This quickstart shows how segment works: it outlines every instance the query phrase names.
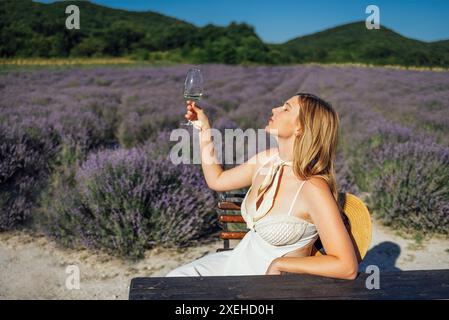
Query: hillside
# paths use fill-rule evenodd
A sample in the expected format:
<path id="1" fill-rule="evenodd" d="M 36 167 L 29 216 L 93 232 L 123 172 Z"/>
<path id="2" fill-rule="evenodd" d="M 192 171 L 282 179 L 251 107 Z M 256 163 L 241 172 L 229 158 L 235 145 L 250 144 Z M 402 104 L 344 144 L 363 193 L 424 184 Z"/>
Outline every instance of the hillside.
<path id="1" fill-rule="evenodd" d="M 65 9 L 69 2 L 58 2 L 49 4 L 37 3 L 30 0 L 2 0 L 0 4 L 0 57 L 77 57 L 130 56 L 142 60 L 155 59 L 200 63 L 220 63 L 233 64 L 250 63 L 273 64 L 305 63 L 309 62 L 330 63 L 356 62 L 382 65 L 427 66 L 449 67 L 449 40 L 428 43 L 407 38 L 383 26 L 378 30 L 366 30 L 364 22 L 355 22 L 294 39 L 282 44 L 265 44 L 255 32 L 253 27 L 244 23 L 232 23 L 225 27 L 210 25 L 199 27 L 187 22 L 150 11 L 144 12 L 135 12 L 109 8 L 84 1 L 70 1 L 70 4 L 78 4 L 81 14 L 81 30 L 66 30 L 65 25 Z"/>
<path id="2" fill-rule="evenodd" d="M 289 51 L 292 56 L 301 61 L 342 62 L 358 62 L 380 64 L 417 65 L 434 65 L 447 66 L 449 62 L 449 41 L 443 41 L 432 43 L 428 43 L 407 38 L 383 26 L 377 30 L 367 30 L 364 22 L 355 22 L 291 40 L 281 46 Z"/>

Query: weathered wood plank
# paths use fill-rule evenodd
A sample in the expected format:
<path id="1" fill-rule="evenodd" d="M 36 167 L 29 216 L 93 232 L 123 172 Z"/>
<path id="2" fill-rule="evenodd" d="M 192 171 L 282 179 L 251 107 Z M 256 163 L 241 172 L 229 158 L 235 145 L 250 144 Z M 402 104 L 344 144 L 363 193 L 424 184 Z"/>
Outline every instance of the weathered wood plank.
<path id="1" fill-rule="evenodd" d="M 412 299 L 449 299 L 449 269 L 447 270 L 424 270 L 416 271 L 380 272 L 380 289 L 367 289 L 365 284 L 368 274 L 360 273 L 358 277 L 352 281 L 305 275 L 291 274 L 280 276 L 243 276 L 221 277 L 169 277 L 135 278 L 131 281 L 129 299 L 159 300 L 163 299 L 202 300 L 274 299 L 272 300 L 283 299 L 293 300 L 300 299 L 399 299 L 403 300 Z"/>
<path id="2" fill-rule="evenodd" d="M 219 215 L 219 221 L 225 223 L 245 223 L 245 221 L 241 215 Z"/>
<path id="3" fill-rule="evenodd" d="M 220 238 L 223 239 L 243 239 L 247 232 L 243 231 L 222 231 L 224 232 L 220 232 Z"/>
<path id="4" fill-rule="evenodd" d="M 233 210 L 240 211 L 240 204 L 233 202 L 225 201 L 223 201 L 218 203 L 218 208 L 222 210 Z"/>

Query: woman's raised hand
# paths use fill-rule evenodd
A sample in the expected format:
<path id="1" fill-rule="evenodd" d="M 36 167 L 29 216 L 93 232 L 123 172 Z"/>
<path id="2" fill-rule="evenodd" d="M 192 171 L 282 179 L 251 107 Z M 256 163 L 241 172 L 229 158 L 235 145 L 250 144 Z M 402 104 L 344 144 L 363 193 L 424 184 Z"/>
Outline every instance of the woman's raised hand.
<path id="1" fill-rule="evenodd" d="M 193 126 L 199 130 L 203 131 L 204 130 L 210 128 L 210 123 L 208 118 L 204 112 L 203 109 L 196 105 L 195 101 L 187 100 L 186 103 L 186 107 L 187 111 L 185 115 L 185 118 L 193 122 Z"/>

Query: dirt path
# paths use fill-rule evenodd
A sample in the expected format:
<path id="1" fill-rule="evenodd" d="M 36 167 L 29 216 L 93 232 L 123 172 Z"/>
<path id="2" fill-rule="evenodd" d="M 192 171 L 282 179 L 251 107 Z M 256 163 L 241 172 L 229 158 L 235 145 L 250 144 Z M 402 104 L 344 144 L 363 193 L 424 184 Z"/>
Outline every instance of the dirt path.
<path id="1" fill-rule="evenodd" d="M 217 241 L 207 244 L 201 244 L 197 247 L 181 250 L 157 248 L 147 251 L 144 258 L 136 263 L 128 262 L 106 254 L 84 250 L 73 250 L 61 248 L 53 242 L 44 237 L 33 237 L 22 232 L 10 232 L 0 234 L 0 299 L 127 299 L 131 278 L 139 276 L 165 276 L 171 269 L 195 259 L 205 254 L 213 252 L 220 246 L 221 242 Z M 78 266 L 80 275 L 80 289 L 67 289 L 65 284 L 67 276 L 66 267 L 71 265 Z"/>
<path id="2" fill-rule="evenodd" d="M 221 244 L 220 240 L 201 244 L 196 247 L 182 250 L 156 248 L 146 252 L 145 258 L 136 263 L 126 262 L 120 259 L 101 253 L 96 253 L 86 250 L 72 250 L 60 248 L 53 242 L 44 237 L 31 236 L 22 232 L 8 232 L 0 234 L 0 299 L 127 299 L 130 281 L 133 277 L 142 276 L 164 276 L 169 270 L 200 257 L 208 253 L 213 253 Z M 376 223 L 374 227 L 372 246 L 359 270 L 363 272 L 368 264 L 377 264 L 381 270 L 444 269 L 449 268 L 449 240 L 440 238 L 425 239 L 420 246 L 412 239 L 408 240 L 401 237 L 391 230 Z M 70 265 L 78 266 L 80 273 L 80 289 L 68 290 L 65 284 L 67 276 L 65 268 Z"/>

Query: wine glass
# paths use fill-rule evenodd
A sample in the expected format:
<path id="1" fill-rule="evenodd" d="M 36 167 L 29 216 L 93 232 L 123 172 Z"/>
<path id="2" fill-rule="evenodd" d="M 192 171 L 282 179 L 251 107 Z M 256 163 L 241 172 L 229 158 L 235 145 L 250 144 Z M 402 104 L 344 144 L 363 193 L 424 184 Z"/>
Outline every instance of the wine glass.
<path id="1" fill-rule="evenodd" d="M 193 100 L 197 102 L 200 101 L 203 94 L 203 78 L 200 69 L 196 68 L 190 68 L 187 73 L 184 85 L 184 98 L 187 102 L 187 100 Z M 188 120 L 188 122 L 181 123 L 181 125 L 193 125 L 192 121 Z"/>

